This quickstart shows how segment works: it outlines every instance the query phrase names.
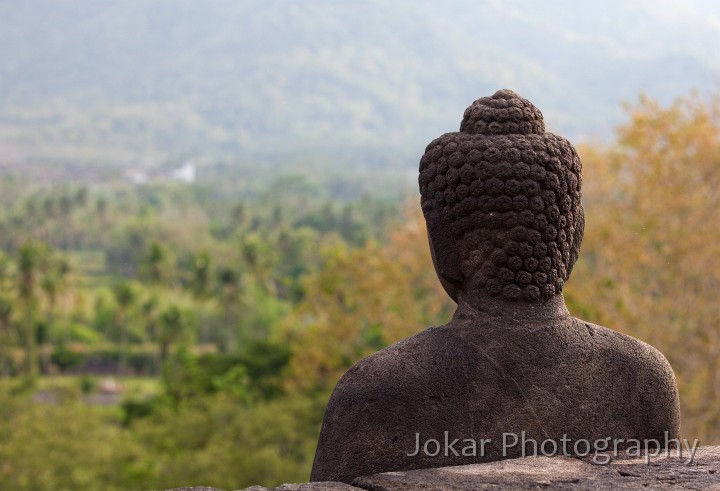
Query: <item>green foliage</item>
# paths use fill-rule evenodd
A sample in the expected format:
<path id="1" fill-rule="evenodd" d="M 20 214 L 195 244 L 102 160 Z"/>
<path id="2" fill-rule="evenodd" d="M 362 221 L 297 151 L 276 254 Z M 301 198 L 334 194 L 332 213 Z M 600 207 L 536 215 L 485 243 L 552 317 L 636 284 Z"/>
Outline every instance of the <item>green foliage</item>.
<path id="1" fill-rule="evenodd" d="M 144 488 L 144 484 L 151 477 L 153 463 L 145 449 L 103 412 L 73 400 L 54 404 L 38 404 L 26 397 L 13 397 L 3 394 L 0 398 L 0 436 L 4 444 L 0 447 L 0 489 L 51 491 L 59 489 L 92 490 L 100 489 L 117 490 Z"/>
<path id="2" fill-rule="evenodd" d="M 96 378 L 89 375 L 85 375 L 79 378 L 79 385 L 80 389 L 83 394 L 87 395 L 95 391 L 98 386 L 98 382 Z"/>
<path id="3" fill-rule="evenodd" d="M 85 356 L 81 353 L 71 350 L 64 346 L 60 345 L 54 349 L 51 355 L 51 362 L 58 367 L 61 371 L 64 370 L 82 365 L 85 361 Z"/>
<path id="4" fill-rule="evenodd" d="M 69 326 L 70 338 L 80 343 L 87 345 L 92 345 L 97 343 L 101 338 L 101 334 L 96 330 L 89 326 L 78 323 L 71 323 Z"/>
<path id="5" fill-rule="evenodd" d="M 319 400 L 296 397 L 258 403 L 250 406 L 238 405 L 236 398 L 228 394 L 193 399 L 177 408 L 164 407 L 149 417 L 134 421 L 132 428 L 159 462 L 160 471 L 145 486 L 161 489 L 180 485 L 207 485 L 230 489 L 260 483 L 275 485 L 285 482 L 307 480 L 322 415 L 322 404 Z"/>
<path id="6" fill-rule="evenodd" d="M 250 344 L 241 352 L 231 354 L 227 353 L 207 354 L 196 356 L 191 354 L 186 346 L 181 346 L 166 362 L 163 368 L 163 378 L 167 395 L 176 402 L 192 399 L 198 397 L 223 393 L 237 398 L 238 402 L 247 403 L 254 401 L 272 399 L 282 395 L 281 374 L 289 360 L 290 352 L 286 345 L 279 345 L 265 341 L 257 341 Z"/>
<path id="7" fill-rule="evenodd" d="M 120 281 L 122 282 L 115 283 L 112 288 L 112 291 L 119 308 L 125 310 L 129 308 L 132 304 L 135 298 L 135 292 L 131 284 L 125 281 Z"/>

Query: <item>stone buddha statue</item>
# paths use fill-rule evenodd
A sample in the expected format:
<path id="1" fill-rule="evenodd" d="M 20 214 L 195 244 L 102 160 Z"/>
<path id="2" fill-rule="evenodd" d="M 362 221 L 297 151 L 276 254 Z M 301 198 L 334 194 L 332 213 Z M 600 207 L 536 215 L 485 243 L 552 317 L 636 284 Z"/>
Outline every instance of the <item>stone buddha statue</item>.
<path id="1" fill-rule="evenodd" d="M 545 130 L 542 113 L 531 103 L 510 90 L 503 90 L 477 100 L 466 110 L 458 132 L 444 134 L 430 143 L 420 161 L 419 187 L 434 265 L 442 286 L 459 307 L 448 324 L 427 329 L 357 362 L 339 381 L 328 404 L 318 444 L 311 480 L 351 482 L 355 477 L 380 472 L 468 464 L 536 454 L 555 454 L 582 455 L 597 450 L 624 448 L 629 440 L 657 441 L 661 447 L 679 436 L 679 402 L 674 374 L 663 354 L 637 339 L 573 317 L 566 308 L 562 292 L 578 256 L 585 224 L 581 199 L 581 161 L 570 142 Z"/>

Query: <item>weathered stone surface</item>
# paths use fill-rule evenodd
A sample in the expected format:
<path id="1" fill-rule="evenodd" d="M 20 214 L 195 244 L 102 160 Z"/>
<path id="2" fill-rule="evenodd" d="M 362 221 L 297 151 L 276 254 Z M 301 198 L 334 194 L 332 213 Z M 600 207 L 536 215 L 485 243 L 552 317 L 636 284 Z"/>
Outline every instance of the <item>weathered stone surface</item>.
<path id="1" fill-rule="evenodd" d="M 477 100 L 466 110 L 460 132 L 444 134 L 429 145 L 420 163 L 420 189 L 435 269 L 445 290 L 459 305 L 449 324 L 428 329 L 359 361 L 342 377 L 329 401 L 317 448 L 311 480 L 352 482 L 355 477 L 388 471 L 420 469 L 494 461 L 521 456 L 520 445 L 504 449 L 503 436 L 508 433 L 542 442 L 617 439 L 676 439 L 680 423 L 678 394 L 673 373 L 666 359 L 654 348 L 633 338 L 570 316 L 561 292 L 578 256 L 585 223 L 580 199 L 581 163 L 573 146 L 563 138 L 545 132 L 541 111 L 511 91 L 500 91 L 493 96 Z M 424 443 L 432 439 L 442 442 L 460 440 L 455 451 L 425 452 Z M 476 442 L 476 450 L 462 454 L 465 439 Z"/>
<path id="2" fill-rule="evenodd" d="M 355 483 L 362 488 L 377 491 L 389 491 L 411 489 L 466 489 L 509 488 L 518 489 L 535 488 L 539 486 L 551 486 L 555 488 L 567 484 L 578 484 L 581 480 L 587 482 L 595 477 L 597 473 L 607 474 L 606 468 L 597 471 L 590 466 L 576 459 L 565 457 L 552 458 L 544 457 L 528 457 L 482 464 L 410 471 L 402 471 L 355 479 Z"/>
<path id="3" fill-rule="evenodd" d="M 651 489 L 720 489 L 720 447 L 700 448 L 693 464 L 686 464 L 686 457 L 664 456 L 652 458 L 648 464 L 644 459 L 618 459 L 607 465 L 595 465 L 587 461 L 566 457 L 530 457 L 473 465 L 388 473 L 355 479 L 354 484 L 360 488 L 375 491 L 419 490 L 423 489 L 446 490 L 536 489 L 541 488 L 582 490 Z"/>
<path id="4" fill-rule="evenodd" d="M 352 491 L 364 490 L 371 491 L 447 490 L 464 491 L 502 489 L 536 489 L 540 488 L 580 490 L 651 489 L 711 489 L 720 490 L 720 446 L 700 448 L 695 455 L 692 463 L 688 463 L 688 453 L 679 458 L 673 450 L 670 456 L 651 457 L 647 462 L 644 458 L 615 458 L 607 465 L 595 465 L 589 460 L 564 457 L 529 457 L 472 465 L 395 472 L 357 478 L 352 485 L 328 482 L 303 484 L 286 484 L 274 489 L 281 491 L 319 491 L 323 490 Z M 214 488 L 198 487 L 177 489 L 172 491 L 221 491 Z M 241 491 L 268 491 L 266 487 L 254 486 Z"/>
<path id="5" fill-rule="evenodd" d="M 175 488 L 166 491 L 224 491 L 217 488 L 211 487 L 185 487 L 181 488 Z M 260 489 L 266 489 L 259 486 L 253 486 L 248 490 L 256 491 Z"/>
<path id="6" fill-rule="evenodd" d="M 344 483 L 334 482 L 314 482 L 316 483 L 296 484 L 285 484 L 274 489 L 274 491 L 358 491 L 358 488 Z"/>
<path id="7" fill-rule="evenodd" d="M 310 482 L 312 483 L 288 484 L 284 484 L 275 488 L 268 488 L 261 486 L 253 486 L 236 491 L 359 491 L 359 488 L 353 486 L 345 483 L 335 482 Z M 215 488 L 204 487 L 188 487 L 166 491 L 223 491 Z"/>
<path id="8" fill-rule="evenodd" d="M 217 488 L 209 487 L 185 487 L 181 488 L 175 488 L 166 491 L 224 491 Z M 259 486 L 254 486 L 248 489 L 253 491 L 257 491 L 260 489 L 266 489 Z"/>

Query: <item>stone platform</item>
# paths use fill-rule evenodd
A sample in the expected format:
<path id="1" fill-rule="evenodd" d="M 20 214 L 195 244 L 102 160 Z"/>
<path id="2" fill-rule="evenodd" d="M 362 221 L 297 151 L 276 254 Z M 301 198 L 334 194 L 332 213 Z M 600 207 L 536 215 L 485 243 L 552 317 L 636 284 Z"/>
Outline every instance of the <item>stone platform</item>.
<path id="1" fill-rule="evenodd" d="M 361 491 L 451 490 L 456 491 L 510 489 L 525 490 L 542 488 L 568 490 L 662 489 L 689 489 L 720 490 L 720 445 L 699 448 L 692 463 L 688 463 L 688 456 L 685 452 L 681 458 L 674 454 L 648 458 L 616 458 L 606 465 L 592 464 L 592 458 L 580 459 L 565 457 L 530 457 L 480 464 L 399 472 L 392 472 L 357 478 L 351 485 L 334 482 L 295 484 L 285 484 L 275 488 L 253 486 L 241 491 L 268 491 L 272 489 L 279 491 Z M 172 491 L 221 491 L 214 488 L 202 487 L 178 488 Z"/>

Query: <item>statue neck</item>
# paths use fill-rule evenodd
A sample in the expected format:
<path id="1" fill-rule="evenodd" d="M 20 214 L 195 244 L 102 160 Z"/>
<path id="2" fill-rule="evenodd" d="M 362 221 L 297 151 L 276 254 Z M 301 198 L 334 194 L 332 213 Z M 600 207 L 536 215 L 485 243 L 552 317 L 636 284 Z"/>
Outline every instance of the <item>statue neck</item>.
<path id="1" fill-rule="evenodd" d="M 458 296 L 458 308 L 454 314 L 454 318 L 490 317 L 499 320 L 514 323 L 534 322 L 565 319 L 571 315 L 565 305 L 563 294 L 558 294 L 547 300 L 539 300 L 532 302 L 527 302 L 523 300 L 509 300 L 500 296 L 493 296 L 481 291 L 459 291 Z"/>

